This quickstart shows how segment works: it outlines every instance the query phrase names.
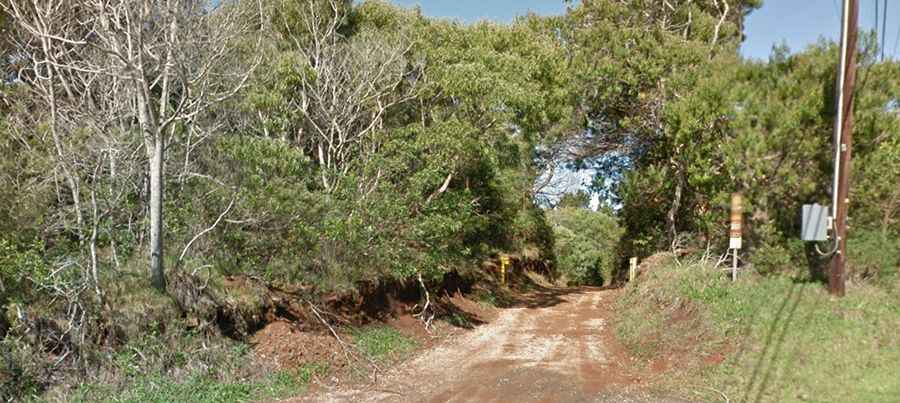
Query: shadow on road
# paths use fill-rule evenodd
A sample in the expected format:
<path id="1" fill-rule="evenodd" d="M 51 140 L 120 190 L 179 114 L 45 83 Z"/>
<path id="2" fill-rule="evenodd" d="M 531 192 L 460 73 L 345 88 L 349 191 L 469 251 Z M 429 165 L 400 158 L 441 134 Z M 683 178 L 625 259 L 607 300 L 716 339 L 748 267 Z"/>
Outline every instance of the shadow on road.
<path id="1" fill-rule="evenodd" d="M 587 292 L 612 289 L 616 287 L 549 287 L 530 282 L 524 285 L 519 283 L 514 290 L 505 289 L 497 292 L 497 300 L 493 303 L 501 309 L 514 308 L 540 309 L 553 307 L 568 302 L 567 297 L 583 294 Z M 442 305 L 440 316 L 455 326 L 468 329 L 472 329 L 488 322 L 482 312 L 470 302 L 456 300 L 448 297 Z"/>
<path id="2" fill-rule="evenodd" d="M 531 291 L 514 296 L 510 307 L 521 307 L 533 309 L 552 307 L 566 302 L 565 296 L 581 294 L 589 290 L 583 287 L 571 288 L 550 288 L 538 286 Z"/>

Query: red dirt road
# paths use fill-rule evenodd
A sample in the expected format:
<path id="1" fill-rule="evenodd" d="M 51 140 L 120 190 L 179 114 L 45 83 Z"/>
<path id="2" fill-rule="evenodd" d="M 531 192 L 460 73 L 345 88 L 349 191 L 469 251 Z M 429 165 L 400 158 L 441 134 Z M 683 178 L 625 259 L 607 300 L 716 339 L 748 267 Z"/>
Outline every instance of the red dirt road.
<path id="1" fill-rule="evenodd" d="M 495 320 L 446 341 L 389 371 L 374 384 L 353 386 L 343 385 L 330 390 L 322 388 L 301 400 L 319 402 L 677 402 L 678 400 L 653 398 L 640 392 L 641 375 L 629 370 L 628 357 L 613 336 L 610 323 L 612 313 L 611 306 L 619 291 L 582 288 L 566 290 L 546 290 L 529 295 L 521 307 L 502 310 Z"/>

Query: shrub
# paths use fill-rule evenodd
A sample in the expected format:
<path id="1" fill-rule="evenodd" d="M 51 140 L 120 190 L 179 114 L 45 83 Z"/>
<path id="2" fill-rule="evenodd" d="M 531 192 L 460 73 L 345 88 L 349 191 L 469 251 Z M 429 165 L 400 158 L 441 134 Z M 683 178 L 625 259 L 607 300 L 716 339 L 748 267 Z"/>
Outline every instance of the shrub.
<path id="1" fill-rule="evenodd" d="M 20 296 L 24 294 L 22 288 L 29 279 L 43 279 L 47 274 L 47 268 L 43 258 L 44 247 L 42 242 L 35 240 L 29 244 L 15 244 L 11 241 L 0 238 L 0 282 L 2 286 L 0 290 L 0 304 L 4 301 L 4 293 L 9 296 L 15 295 Z"/>
<path id="2" fill-rule="evenodd" d="M 582 284 L 603 285 L 611 282 L 618 264 L 618 244 L 623 232 L 616 219 L 605 212 L 597 212 L 582 208 L 560 208 L 549 213 L 549 219 L 553 225 L 556 240 L 555 251 L 557 258 L 559 274 L 571 284 Z"/>
<path id="3" fill-rule="evenodd" d="M 775 274 L 791 266 L 791 256 L 788 250 L 785 246 L 778 244 L 767 244 L 759 247 L 752 251 L 750 255 L 750 260 L 755 270 L 761 274 Z"/>

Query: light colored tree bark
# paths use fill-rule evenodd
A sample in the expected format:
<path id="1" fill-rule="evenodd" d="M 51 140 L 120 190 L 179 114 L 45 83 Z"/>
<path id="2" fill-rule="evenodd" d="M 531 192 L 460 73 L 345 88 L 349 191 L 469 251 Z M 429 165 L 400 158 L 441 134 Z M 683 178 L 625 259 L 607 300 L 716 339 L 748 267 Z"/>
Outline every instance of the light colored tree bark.
<path id="1" fill-rule="evenodd" d="M 192 130 L 203 130 L 204 114 L 242 89 L 257 63 L 241 69 L 231 67 L 239 64 L 236 44 L 261 25 L 262 5 L 259 0 L 216 2 L 217 6 L 201 0 L 0 0 L 0 5 L 33 40 L 41 44 L 40 49 L 26 41 L 18 47 L 33 60 L 31 84 L 49 83 L 43 92 L 51 112 L 51 129 L 60 159 L 65 160 L 67 156 L 54 124 L 57 120 L 57 94 L 62 88 L 68 98 L 82 100 L 83 113 L 103 116 L 97 120 L 117 121 L 123 132 L 139 134 L 147 156 L 146 174 L 149 180 L 148 214 L 150 221 L 149 268 L 153 287 L 165 289 L 164 238 L 165 149 L 185 127 L 190 125 Z M 82 222 L 77 178 L 62 165 L 75 199 L 79 228 Z M 99 97 L 92 86 L 97 82 L 108 82 Z"/>
<path id="2" fill-rule="evenodd" d="M 326 192 L 332 192 L 351 168 L 351 163 L 377 150 L 381 140 L 377 137 L 385 115 L 390 108 L 413 98 L 416 87 L 416 74 L 410 74 L 408 55 L 412 43 L 401 34 L 389 38 L 366 33 L 359 33 L 349 40 L 340 34 L 341 25 L 346 19 L 347 6 L 340 0 L 303 1 L 292 6 L 300 17 L 299 28 L 287 26 L 281 28 L 287 42 L 294 44 L 294 50 L 299 56 L 301 85 L 293 95 L 292 101 L 304 120 L 303 129 L 296 140 L 313 153 L 320 167 L 321 183 Z M 372 178 L 363 178 L 360 183 L 378 184 L 378 173 Z M 361 194 L 366 194 L 368 189 L 359 189 Z"/>

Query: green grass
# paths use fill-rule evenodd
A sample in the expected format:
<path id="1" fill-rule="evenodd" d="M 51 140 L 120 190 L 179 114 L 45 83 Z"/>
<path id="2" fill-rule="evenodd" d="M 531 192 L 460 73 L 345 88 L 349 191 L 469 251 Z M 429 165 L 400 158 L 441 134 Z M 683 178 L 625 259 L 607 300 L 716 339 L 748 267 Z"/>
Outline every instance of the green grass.
<path id="1" fill-rule="evenodd" d="M 403 335 L 393 328 L 385 326 L 372 326 L 354 330 L 353 334 L 355 343 L 362 352 L 375 361 L 387 361 L 403 357 L 416 348 L 416 341 Z"/>
<path id="2" fill-rule="evenodd" d="M 496 294 L 490 291 L 486 290 L 482 290 L 476 294 L 476 298 L 478 302 L 491 307 L 495 307 L 499 306 L 498 298 Z"/>
<path id="3" fill-rule="evenodd" d="M 676 388 L 689 397 L 721 400 L 721 395 L 708 393 L 710 387 L 722 391 L 733 401 L 772 402 L 865 402 L 900 401 L 900 317 L 900 296 L 895 289 L 865 285 L 851 286 L 845 299 L 831 298 L 820 283 L 797 281 L 787 277 L 745 278 L 734 285 L 718 272 L 701 266 L 658 268 L 637 286 L 630 286 L 626 295 L 621 301 L 617 332 L 626 346 L 639 356 L 650 358 L 676 346 L 683 349 L 688 357 L 698 357 L 678 379 L 663 387 Z M 727 359 L 719 366 L 701 365 L 701 356 L 725 351 Z"/>
<path id="4" fill-rule="evenodd" d="M 300 394 L 304 391 L 313 377 L 326 371 L 326 367 L 319 364 L 308 364 L 298 369 L 281 371 L 258 379 L 224 382 L 208 376 L 194 376 L 181 383 L 170 377 L 150 376 L 137 378 L 123 394 L 97 386 L 87 386 L 80 389 L 78 394 L 69 399 L 74 402 L 100 401 L 113 403 L 138 402 L 184 402 L 188 403 L 221 402 L 244 402 L 284 398 Z"/>
<path id="5" fill-rule="evenodd" d="M 65 388 L 54 388 L 40 397 L 43 401 L 99 402 L 244 402 L 285 398 L 303 393 L 312 378 L 327 371 L 324 364 L 309 363 L 296 369 L 273 371 L 253 358 L 250 346 L 244 343 L 207 338 L 190 332 L 178 331 L 179 327 L 173 326 L 171 334 L 164 335 L 151 335 L 131 341 L 116 351 L 109 353 L 107 364 L 96 370 L 92 377 L 72 390 Z"/>

